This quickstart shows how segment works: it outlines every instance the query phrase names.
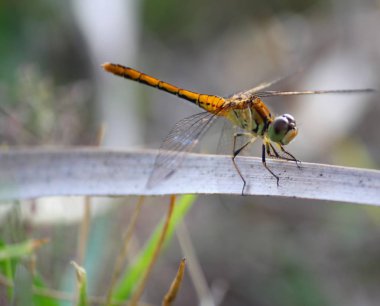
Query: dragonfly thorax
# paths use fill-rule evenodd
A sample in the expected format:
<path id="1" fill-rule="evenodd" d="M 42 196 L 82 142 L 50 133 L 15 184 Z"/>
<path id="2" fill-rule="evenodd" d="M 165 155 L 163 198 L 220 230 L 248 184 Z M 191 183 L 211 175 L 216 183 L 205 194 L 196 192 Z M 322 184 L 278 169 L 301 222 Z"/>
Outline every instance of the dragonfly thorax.
<path id="1" fill-rule="evenodd" d="M 284 114 L 275 118 L 268 126 L 267 134 L 270 140 L 274 142 L 278 143 L 282 145 L 286 145 L 292 141 L 297 135 L 298 131 L 294 117 L 288 114 Z"/>

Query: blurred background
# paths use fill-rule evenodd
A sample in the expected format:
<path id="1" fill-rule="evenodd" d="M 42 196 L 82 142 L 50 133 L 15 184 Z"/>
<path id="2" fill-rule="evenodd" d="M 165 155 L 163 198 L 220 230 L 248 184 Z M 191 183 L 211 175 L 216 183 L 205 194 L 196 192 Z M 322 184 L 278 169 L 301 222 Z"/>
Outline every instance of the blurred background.
<path id="1" fill-rule="evenodd" d="M 156 148 L 177 121 L 199 110 L 188 103 L 168 94 L 105 73 L 100 65 L 105 62 L 113 62 L 132 67 L 184 88 L 200 92 L 225 96 L 293 72 L 300 71 L 274 87 L 278 90 L 380 88 L 380 0 L 306 0 L 271 1 L 248 0 L 229 1 L 119 0 L 46 1 L 37 0 L 32 2 L 0 1 L 0 141 L 3 146 L 96 146 L 99 127 L 105 126 L 104 146 L 121 149 Z M 177 305 L 377 305 L 380 298 L 380 210 L 374 207 L 280 198 L 201 196 L 186 217 L 185 223 L 212 298 L 201 300 L 190 277 L 186 274 Z M 276 114 L 289 113 L 295 115 L 301 133 L 287 149 L 302 161 L 379 169 L 380 159 L 380 139 L 378 120 L 380 113 L 379 93 L 370 94 L 272 98 L 265 101 Z M 2 241 L 13 243 L 30 236 L 49 236 L 51 242 L 40 255 L 37 265 L 48 284 L 53 288 L 68 290 L 74 287 L 73 269 L 68 264 L 76 252 L 76 242 L 83 201 L 78 199 L 44 199 L 45 205 L 37 201 L 8 205 L 1 216 L 0 231 Z M 90 279 L 90 293 L 103 294 L 111 272 L 107 268 L 112 262 L 117 251 L 117 239 L 128 221 L 136 198 L 122 199 L 100 199 L 93 217 L 88 249 L 84 264 Z M 144 301 L 159 305 L 183 255 L 176 237 L 162 254 L 145 291 Z M 134 240 L 136 247 L 141 244 L 166 210 L 167 198 L 147 199 Z M 219 137 L 217 130 L 211 132 L 209 137 Z"/>

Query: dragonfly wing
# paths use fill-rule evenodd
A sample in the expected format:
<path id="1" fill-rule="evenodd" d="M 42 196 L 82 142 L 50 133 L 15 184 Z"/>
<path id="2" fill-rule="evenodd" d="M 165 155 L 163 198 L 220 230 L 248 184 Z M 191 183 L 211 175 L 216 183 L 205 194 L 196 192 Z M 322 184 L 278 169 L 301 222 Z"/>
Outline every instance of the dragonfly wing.
<path id="1" fill-rule="evenodd" d="M 253 143 L 254 142 L 253 138 L 254 138 L 253 134 L 249 133 L 237 126 L 233 125 L 225 119 L 223 125 L 217 146 L 217 154 L 222 155 L 228 155 L 232 158 L 234 151 L 242 147 L 249 141 Z M 251 151 L 247 149 L 238 154 L 242 156 L 248 155 L 247 156 L 251 155 Z M 234 135 L 239 135 L 235 139 Z M 235 141 L 235 146 L 233 145 Z"/>
<path id="2" fill-rule="evenodd" d="M 290 96 L 303 95 L 324 94 L 344 94 L 361 93 L 365 93 L 376 92 L 374 91 L 376 90 L 367 88 L 368 89 L 355 89 L 333 90 L 318 90 L 296 91 L 263 91 L 254 93 L 254 96 L 260 97 L 260 98 L 264 97 L 283 96 Z"/>
<path id="3" fill-rule="evenodd" d="M 273 80 L 269 82 L 264 82 L 247 91 L 247 94 L 252 94 L 258 92 L 262 90 L 270 87 L 284 80 L 290 76 L 287 75 Z"/>
<path id="4" fill-rule="evenodd" d="M 261 83 L 253 88 L 238 93 L 240 94 L 245 93 L 243 94 L 252 95 L 263 90 L 281 82 L 301 72 L 302 70 L 303 69 L 299 69 L 293 72 L 279 77 L 271 81 Z"/>
<path id="5" fill-rule="evenodd" d="M 215 114 L 207 112 L 203 112 L 183 119 L 175 124 L 175 125 L 163 142 L 160 148 L 154 164 L 153 169 L 147 184 L 147 188 L 151 188 L 161 181 L 171 176 L 180 165 L 183 160 L 185 153 L 191 151 L 199 141 L 199 140 L 217 118 Z"/>

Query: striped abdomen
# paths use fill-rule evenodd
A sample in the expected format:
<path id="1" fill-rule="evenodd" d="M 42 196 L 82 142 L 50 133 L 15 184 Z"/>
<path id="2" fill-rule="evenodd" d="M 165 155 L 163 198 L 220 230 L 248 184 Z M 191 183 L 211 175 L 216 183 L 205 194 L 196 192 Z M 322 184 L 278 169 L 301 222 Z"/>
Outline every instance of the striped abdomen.
<path id="1" fill-rule="evenodd" d="M 159 89 L 178 96 L 191 102 L 208 111 L 213 113 L 218 111 L 222 107 L 225 102 L 224 98 L 218 96 L 202 94 L 197 93 L 187 90 L 179 88 L 173 85 L 148 75 L 140 72 L 132 68 L 126 67 L 116 64 L 106 63 L 102 65 L 105 70 L 119 76 L 142 83 Z"/>

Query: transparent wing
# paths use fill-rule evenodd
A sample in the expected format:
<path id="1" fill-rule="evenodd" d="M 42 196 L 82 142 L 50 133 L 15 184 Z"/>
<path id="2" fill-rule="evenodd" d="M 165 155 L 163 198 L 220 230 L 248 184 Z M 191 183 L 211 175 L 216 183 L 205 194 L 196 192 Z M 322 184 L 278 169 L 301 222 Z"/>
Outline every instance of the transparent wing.
<path id="1" fill-rule="evenodd" d="M 271 81 L 267 82 L 260 83 L 260 84 L 251 89 L 239 92 L 238 94 L 240 94 L 242 93 L 250 95 L 250 94 L 254 94 L 272 86 L 285 80 L 299 73 L 304 69 L 300 68 L 293 72 L 279 77 Z"/>
<path id="2" fill-rule="evenodd" d="M 164 140 L 159 150 L 159 152 L 156 158 L 153 169 L 147 184 L 148 189 L 152 187 L 161 181 L 171 176 L 180 165 L 183 160 L 185 153 L 191 151 L 203 135 L 210 127 L 217 117 L 215 114 L 207 112 L 203 112 L 183 119 L 177 122 L 169 134 Z"/>
<path id="3" fill-rule="evenodd" d="M 261 98 L 263 97 L 284 96 L 308 95 L 317 94 L 343 94 L 362 93 L 366 93 L 375 92 L 376 90 L 367 88 L 369 89 L 355 89 L 333 90 L 318 90 L 296 91 L 264 91 L 253 93 L 253 95 Z"/>
<path id="4" fill-rule="evenodd" d="M 254 142 L 252 139 L 253 135 L 245 131 L 238 127 L 233 125 L 226 120 L 224 120 L 219 139 L 217 146 L 217 154 L 222 155 L 228 155 L 232 157 L 235 150 L 240 148 L 245 145 L 249 141 Z M 250 156 L 251 154 L 250 150 L 247 149 L 238 154 L 241 156 Z M 239 135 L 235 140 L 234 135 Z M 235 146 L 233 145 L 235 141 Z"/>

